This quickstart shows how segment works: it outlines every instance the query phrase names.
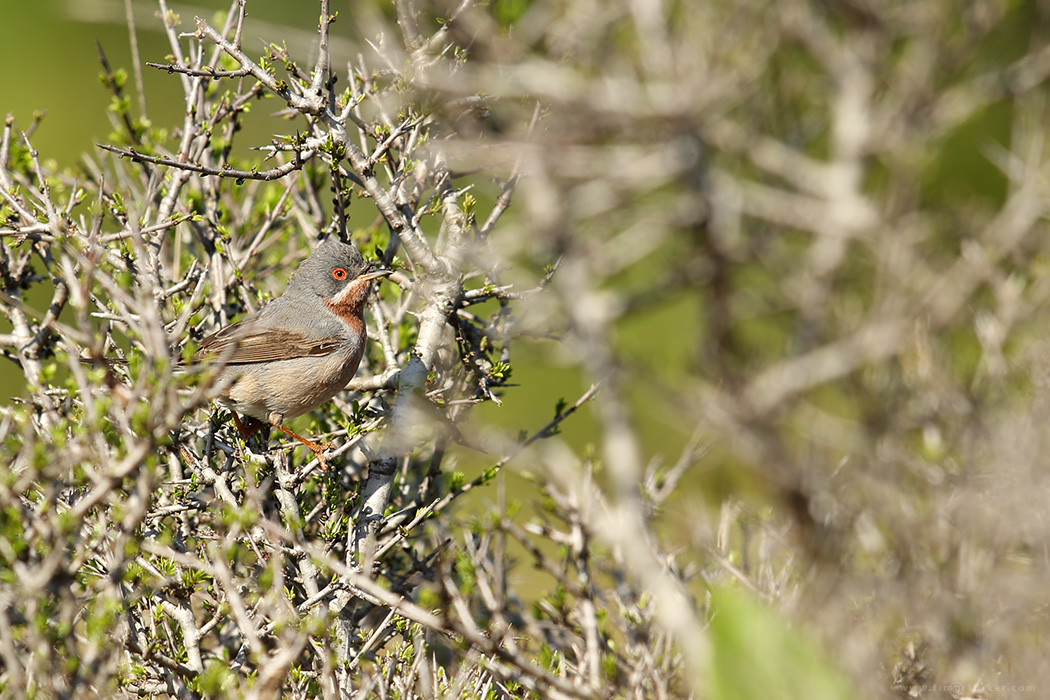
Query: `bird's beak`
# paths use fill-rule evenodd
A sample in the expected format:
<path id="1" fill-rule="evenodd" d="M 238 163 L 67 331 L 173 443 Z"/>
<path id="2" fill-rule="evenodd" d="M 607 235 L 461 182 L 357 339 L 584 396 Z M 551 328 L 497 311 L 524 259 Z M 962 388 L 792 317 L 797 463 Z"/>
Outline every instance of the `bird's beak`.
<path id="1" fill-rule="evenodd" d="M 387 276 L 393 273 L 393 270 L 385 269 L 374 269 L 376 270 L 371 270 L 357 277 L 357 281 L 365 281 Z"/>

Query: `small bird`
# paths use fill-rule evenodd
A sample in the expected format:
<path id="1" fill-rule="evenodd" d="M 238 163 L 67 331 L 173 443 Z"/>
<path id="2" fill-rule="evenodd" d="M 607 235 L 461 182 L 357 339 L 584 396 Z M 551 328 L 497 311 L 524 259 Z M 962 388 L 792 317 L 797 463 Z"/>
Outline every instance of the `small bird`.
<path id="1" fill-rule="evenodd" d="M 198 364 L 221 364 L 215 381 L 225 387 L 216 402 L 234 411 L 234 420 L 243 437 L 253 433 L 266 422 L 309 447 L 324 468 L 323 454 L 329 445 L 319 445 L 296 434 L 284 426 L 282 421 L 300 416 L 324 404 L 347 385 L 356 373 L 364 351 L 366 339 L 364 309 L 373 280 L 391 274 L 388 269 L 376 269 L 366 263 L 356 248 L 329 236 L 303 261 L 292 276 L 283 294 L 249 316 L 204 338 L 195 359 Z M 243 423 L 237 414 L 249 417 Z"/>

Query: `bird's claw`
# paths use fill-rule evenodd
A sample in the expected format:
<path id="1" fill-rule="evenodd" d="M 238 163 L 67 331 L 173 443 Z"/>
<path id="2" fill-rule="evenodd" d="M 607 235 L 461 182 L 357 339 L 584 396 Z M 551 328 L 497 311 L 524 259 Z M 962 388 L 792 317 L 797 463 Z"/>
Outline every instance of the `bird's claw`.
<path id="1" fill-rule="evenodd" d="M 322 444 L 316 445 L 311 449 L 320 466 L 321 470 L 327 472 L 328 470 L 328 464 L 324 454 L 335 447 L 331 441 L 327 441 Z"/>

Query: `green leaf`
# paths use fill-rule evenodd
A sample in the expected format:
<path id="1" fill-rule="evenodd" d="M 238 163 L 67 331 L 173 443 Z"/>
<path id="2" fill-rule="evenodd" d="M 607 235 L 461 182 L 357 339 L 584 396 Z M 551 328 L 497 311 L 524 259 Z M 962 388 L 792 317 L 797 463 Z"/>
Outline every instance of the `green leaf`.
<path id="1" fill-rule="evenodd" d="M 709 629 L 712 648 L 711 667 L 707 675 L 711 700 L 764 700 L 773 696 L 784 700 L 850 700 L 857 697 L 855 690 L 845 676 L 810 637 L 798 626 L 790 624 L 773 610 L 742 592 L 731 588 L 719 588 L 712 593 L 712 618 Z"/>
<path id="2" fill-rule="evenodd" d="M 234 682 L 234 674 L 222 660 L 210 660 L 205 668 L 204 672 L 191 681 L 190 686 L 206 697 L 213 697 L 218 696 Z"/>

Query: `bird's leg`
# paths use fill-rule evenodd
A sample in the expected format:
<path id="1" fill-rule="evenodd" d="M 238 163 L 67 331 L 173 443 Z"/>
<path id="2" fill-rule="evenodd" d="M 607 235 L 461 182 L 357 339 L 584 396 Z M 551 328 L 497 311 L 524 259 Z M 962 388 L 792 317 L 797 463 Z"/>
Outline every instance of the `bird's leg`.
<path id="1" fill-rule="evenodd" d="M 258 447 L 253 448 L 248 441 L 264 427 L 266 423 L 253 417 L 246 415 L 242 417 L 235 411 L 231 411 L 235 426 L 244 444 L 246 450 L 254 452 Z M 269 438 L 269 430 L 265 434 L 261 436 L 261 447 L 264 452 L 267 448 L 266 444 Z"/>
<path id="2" fill-rule="evenodd" d="M 242 439 L 246 440 L 260 430 L 263 424 L 261 421 L 250 416 L 245 416 L 242 420 L 234 410 L 232 414 L 236 428 Z"/>
<path id="3" fill-rule="evenodd" d="M 283 432 L 290 437 L 298 441 L 310 449 L 314 454 L 320 465 L 323 470 L 327 471 L 327 464 L 324 457 L 324 452 L 332 447 L 332 442 L 327 442 L 322 444 L 318 444 L 307 439 L 295 433 L 283 425 L 283 417 L 279 414 L 275 413 L 271 413 L 269 418 L 272 425 Z"/>

